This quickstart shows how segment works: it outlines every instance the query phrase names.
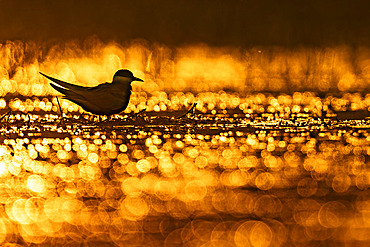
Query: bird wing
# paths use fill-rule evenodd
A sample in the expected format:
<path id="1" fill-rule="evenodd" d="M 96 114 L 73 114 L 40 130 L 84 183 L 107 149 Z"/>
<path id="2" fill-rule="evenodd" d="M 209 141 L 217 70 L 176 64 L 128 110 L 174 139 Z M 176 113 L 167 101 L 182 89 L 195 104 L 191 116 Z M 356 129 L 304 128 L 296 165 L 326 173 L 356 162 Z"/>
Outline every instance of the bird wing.
<path id="1" fill-rule="evenodd" d="M 65 94 L 64 98 L 69 100 L 81 106 L 85 110 L 91 112 L 95 114 L 105 115 L 109 115 L 123 111 L 127 106 L 130 97 L 118 97 L 114 93 L 115 90 L 103 90 L 106 88 L 92 88 L 85 91 L 80 94 L 67 90 L 69 94 Z"/>
<path id="2" fill-rule="evenodd" d="M 38 72 L 42 75 L 51 81 L 51 85 L 54 86 L 52 87 L 59 91 L 60 88 L 65 89 L 71 90 L 75 90 L 88 89 L 88 87 L 86 87 L 80 86 L 65 82 L 60 80 L 46 75 L 41 72 Z"/>
<path id="3" fill-rule="evenodd" d="M 55 78 L 46 75 L 40 72 L 39 73 L 51 81 L 50 84 L 54 89 L 65 95 L 64 98 L 71 99 L 69 100 L 73 99 L 76 101 L 86 101 L 86 98 L 80 92 L 88 89 L 90 88 L 86 87 L 80 86 L 65 82 Z"/>
<path id="4" fill-rule="evenodd" d="M 102 84 L 97 85 L 99 86 L 92 87 L 88 87 L 84 88 L 86 89 L 90 92 L 106 92 L 108 89 L 108 92 L 112 90 L 111 85 L 112 87 L 112 83 L 104 83 Z"/>

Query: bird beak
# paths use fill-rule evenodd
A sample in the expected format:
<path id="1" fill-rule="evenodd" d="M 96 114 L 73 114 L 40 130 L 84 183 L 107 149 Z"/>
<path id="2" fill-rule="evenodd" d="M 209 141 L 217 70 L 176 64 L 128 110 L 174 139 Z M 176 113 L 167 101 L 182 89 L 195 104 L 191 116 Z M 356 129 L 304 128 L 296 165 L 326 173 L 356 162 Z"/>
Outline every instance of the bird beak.
<path id="1" fill-rule="evenodd" d="M 145 82 L 141 79 L 136 77 L 135 76 L 134 81 L 138 81 Z"/>

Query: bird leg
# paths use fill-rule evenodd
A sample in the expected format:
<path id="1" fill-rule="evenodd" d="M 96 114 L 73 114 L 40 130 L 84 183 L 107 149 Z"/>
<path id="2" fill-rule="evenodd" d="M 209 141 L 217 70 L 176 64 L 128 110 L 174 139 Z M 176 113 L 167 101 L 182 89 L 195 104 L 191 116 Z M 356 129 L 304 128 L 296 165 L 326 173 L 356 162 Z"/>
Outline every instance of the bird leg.
<path id="1" fill-rule="evenodd" d="M 197 104 L 198 103 L 193 103 L 193 104 L 190 109 L 183 114 L 175 118 L 178 119 L 183 118 L 185 116 L 189 113 L 194 113 L 194 110 Z"/>
<path id="2" fill-rule="evenodd" d="M 98 123 L 108 122 L 112 121 L 113 115 L 102 115 L 106 117 L 105 118 L 104 120 L 103 117 L 100 115 L 98 115 Z"/>
<path id="3" fill-rule="evenodd" d="M 84 118 L 85 114 L 83 111 L 78 117 L 78 120 L 82 119 L 81 118 L 82 116 L 84 121 L 85 120 L 85 116 Z"/>
<path id="4" fill-rule="evenodd" d="M 31 119 L 31 117 L 29 113 L 27 113 L 26 117 L 27 115 L 27 125 L 30 125 Z"/>
<path id="5" fill-rule="evenodd" d="M 61 120 L 62 123 L 64 120 L 63 113 L 60 105 L 59 98 L 56 96 L 57 101 L 60 112 Z"/>
<path id="6" fill-rule="evenodd" d="M 87 122 L 89 122 L 89 123 L 94 121 L 94 115 L 88 114 L 84 112 L 83 112 L 78 116 L 78 120 L 82 120 L 81 119 L 86 123 Z M 87 117 L 87 118 L 85 117 L 86 115 Z"/>
<path id="7" fill-rule="evenodd" d="M 110 116 L 106 115 L 107 119 L 108 122 L 113 121 L 114 115 L 108 115 Z"/>
<path id="8" fill-rule="evenodd" d="M 132 117 L 130 118 L 135 119 L 139 116 L 145 111 L 146 111 L 146 108 L 143 109 L 136 113 L 131 113 Z"/>
<path id="9" fill-rule="evenodd" d="M 8 111 L 0 117 L 0 121 L 1 121 L 13 111 L 11 110 Z M 9 119 L 10 118 L 7 118 L 7 123 Z"/>
<path id="10" fill-rule="evenodd" d="M 134 114 L 134 116 L 138 116 L 139 115 L 145 111 L 146 111 L 146 108 L 142 109 L 138 112 Z"/>

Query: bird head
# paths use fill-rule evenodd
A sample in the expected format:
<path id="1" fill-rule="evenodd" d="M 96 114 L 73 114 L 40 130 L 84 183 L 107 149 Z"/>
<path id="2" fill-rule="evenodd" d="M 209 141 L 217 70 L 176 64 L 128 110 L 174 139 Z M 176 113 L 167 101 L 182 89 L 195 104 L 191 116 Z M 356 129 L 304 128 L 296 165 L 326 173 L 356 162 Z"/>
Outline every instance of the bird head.
<path id="1" fill-rule="evenodd" d="M 143 80 L 134 76 L 132 72 L 128 70 L 124 69 L 125 70 L 119 70 L 115 73 L 113 77 L 113 81 L 119 77 L 121 77 L 129 79 L 131 81 L 139 81 L 143 82 Z"/>

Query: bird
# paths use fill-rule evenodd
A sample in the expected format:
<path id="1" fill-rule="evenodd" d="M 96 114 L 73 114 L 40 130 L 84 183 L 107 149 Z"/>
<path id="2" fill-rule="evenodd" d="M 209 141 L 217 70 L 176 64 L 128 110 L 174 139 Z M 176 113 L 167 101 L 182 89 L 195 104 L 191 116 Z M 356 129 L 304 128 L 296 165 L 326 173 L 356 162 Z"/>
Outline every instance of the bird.
<path id="1" fill-rule="evenodd" d="M 333 106 L 330 104 L 328 105 L 323 107 L 322 110 L 322 117 L 331 118 L 335 119 L 339 121 L 344 121 L 349 120 L 347 121 L 354 120 L 365 120 L 370 118 L 370 111 L 367 110 L 369 109 L 349 110 L 350 106 L 348 104 L 347 106 L 347 110 L 343 111 L 335 110 Z"/>
<path id="2" fill-rule="evenodd" d="M 73 84 L 51 77 L 39 71 L 39 73 L 51 81 L 50 84 L 53 88 L 64 95 L 63 98 L 73 102 L 82 107 L 86 111 L 98 115 L 103 115 L 108 116 L 120 113 L 126 109 L 128 105 L 132 89 L 131 84 L 134 81 L 144 81 L 142 79 L 135 77 L 131 71 L 126 69 L 119 69 L 114 75 L 111 83 L 106 82 L 94 87 L 86 87 Z"/>

